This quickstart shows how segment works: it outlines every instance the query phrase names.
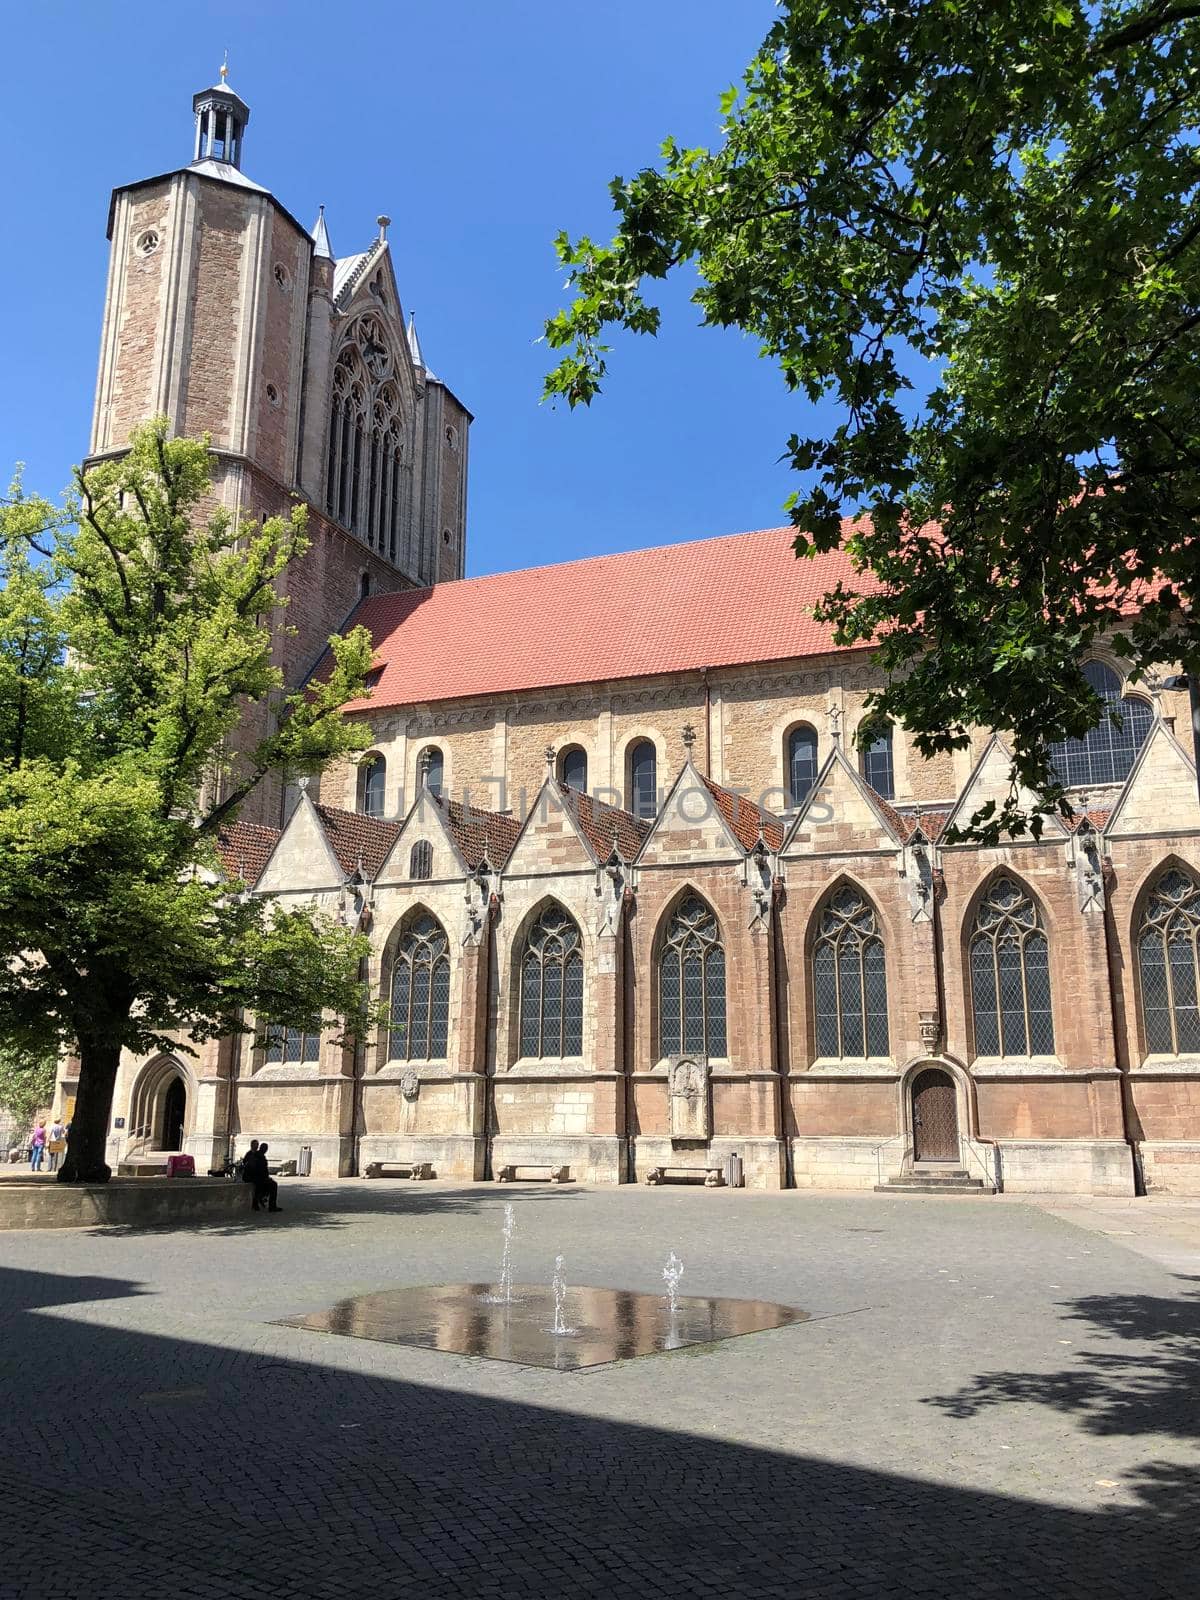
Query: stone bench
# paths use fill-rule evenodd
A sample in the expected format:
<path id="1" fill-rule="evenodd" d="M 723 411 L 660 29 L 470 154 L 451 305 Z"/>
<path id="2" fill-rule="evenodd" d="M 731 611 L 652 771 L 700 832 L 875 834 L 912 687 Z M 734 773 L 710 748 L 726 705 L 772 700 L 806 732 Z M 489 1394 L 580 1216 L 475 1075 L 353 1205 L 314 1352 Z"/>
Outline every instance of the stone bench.
<path id="1" fill-rule="evenodd" d="M 406 1178 L 414 1180 L 434 1179 L 435 1174 L 431 1163 L 427 1161 L 413 1162 L 371 1161 L 367 1166 L 363 1175 L 367 1179 L 391 1177 Z"/>
<path id="2" fill-rule="evenodd" d="M 297 1175 L 297 1162 L 294 1158 L 277 1162 L 268 1160 L 268 1175 L 273 1176 L 280 1176 L 293 1177 Z"/>
<path id="3" fill-rule="evenodd" d="M 647 1185 L 660 1185 L 671 1179 L 686 1181 L 702 1180 L 704 1187 L 718 1187 L 724 1185 L 724 1172 L 722 1166 L 704 1166 L 663 1164 L 651 1167 L 646 1174 L 645 1181 Z"/>
<path id="4" fill-rule="evenodd" d="M 502 1166 L 497 1176 L 498 1183 L 522 1181 L 517 1174 L 542 1176 L 552 1183 L 563 1183 L 572 1181 L 569 1165 L 514 1163 Z"/>

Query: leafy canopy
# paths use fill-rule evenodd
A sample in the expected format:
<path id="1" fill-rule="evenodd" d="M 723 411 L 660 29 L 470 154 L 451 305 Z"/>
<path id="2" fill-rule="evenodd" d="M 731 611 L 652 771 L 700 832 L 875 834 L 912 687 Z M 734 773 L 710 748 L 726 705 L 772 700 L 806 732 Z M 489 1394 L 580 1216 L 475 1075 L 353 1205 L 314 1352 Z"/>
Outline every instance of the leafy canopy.
<path id="1" fill-rule="evenodd" d="M 1004 730 L 1014 751 L 1015 775 L 1049 804 L 1065 804 L 1048 746 L 1094 726 L 1102 708 L 1080 673 L 1081 654 L 1104 638 L 1117 649 L 1135 680 L 1177 660 L 1200 670 L 1195 523 L 1200 494 L 1200 222 L 1197 111 L 1200 88 L 1200 7 L 1153 0 L 1012 0 L 1001 6 L 958 0 L 787 0 L 740 85 L 721 98 L 721 143 L 713 150 L 664 144 L 661 164 L 610 186 L 620 226 L 610 245 L 558 237 L 574 302 L 547 323 L 547 342 L 564 352 L 545 389 L 575 405 L 593 400 L 606 373 L 608 327 L 654 334 L 660 313 L 645 297 L 646 283 L 694 262 L 703 322 L 746 329 L 808 400 L 833 399 L 841 419 L 826 437 L 791 437 L 786 452 L 803 483 L 789 502 L 801 557 L 845 544 L 859 577 L 829 593 L 820 609 L 843 647 L 875 641 L 887 688 L 872 699 L 877 715 L 902 721 L 924 755 L 965 745 L 972 725 Z M 974 819 L 981 837 L 1026 825 L 1014 790 L 1006 806 Z"/>
<path id="2" fill-rule="evenodd" d="M 303 506 L 286 518 L 236 525 L 221 508 L 199 515 L 210 486 L 208 444 L 169 438 L 161 420 L 138 430 L 126 456 L 77 475 L 75 496 L 64 514 L 16 489 L 0 515 L 0 1048 L 26 1060 L 78 1047 L 86 1074 L 89 1051 L 182 1049 L 181 1032 L 197 1041 L 242 1028 L 244 1010 L 298 1027 L 327 1011 L 361 1029 L 371 1020 L 359 972 L 366 942 L 352 931 L 305 910 L 278 911 L 222 878 L 216 847 L 219 832 L 264 775 L 315 772 L 363 741 L 338 708 L 361 691 L 372 651 L 364 629 L 330 640 L 333 666 L 325 681 L 288 693 L 273 658 L 285 623 L 276 581 L 307 547 Z M 227 751 L 248 701 L 266 705 L 265 735 L 235 760 Z"/>

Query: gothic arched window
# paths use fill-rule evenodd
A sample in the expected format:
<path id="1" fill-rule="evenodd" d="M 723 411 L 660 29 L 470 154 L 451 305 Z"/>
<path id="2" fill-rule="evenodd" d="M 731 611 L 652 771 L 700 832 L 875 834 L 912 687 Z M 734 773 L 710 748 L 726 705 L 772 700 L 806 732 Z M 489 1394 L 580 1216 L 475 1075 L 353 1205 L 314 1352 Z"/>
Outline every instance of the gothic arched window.
<path id="1" fill-rule="evenodd" d="M 791 730 L 787 740 L 787 787 L 790 806 L 800 806 L 815 784 L 817 773 L 817 736 L 815 730 L 807 725 L 801 724 Z"/>
<path id="2" fill-rule="evenodd" d="M 887 1057 L 889 1046 L 886 970 L 883 945 L 874 908 L 856 888 L 845 884 L 834 892 L 821 912 L 813 952 L 813 986 L 817 1054 L 829 1058 Z"/>
<path id="3" fill-rule="evenodd" d="M 725 958 L 716 916 L 697 895 L 688 895 L 678 907 L 668 927 L 660 961 L 660 1056 L 696 1053 L 719 1058 L 727 1055 Z"/>
<path id="4" fill-rule="evenodd" d="M 572 746 L 563 752 L 560 761 L 561 780 L 565 786 L 581 793 L 587 793 L 587 756 L 582 747 Z"/>
<path id="5" fill-rule="evenodd" d="M 1047 939 L 1038 909 L 1031 896 L 1012 879 L 1002 875 L 990 884 L 977 911 L 969 948 L 969 958 L 976 1055 L 1000 1057 L 1028 1057 L 1054 1054 L 1054 1042 Z"/>
<path id="6" fill-rule="evenodd" d="M 386 763 L 383 755 L 371 755 L 361 766 L 359 777 L 359 809 L 365 815 L 379 817 L 384 815 L 386 795 Z"/>
<path id="7" fill-rule="evenodd" d="M 1103 704 L 1101 720 L 1083 739 L 1069 739 L 1052 744 L 1051 751 L 1053 768 L 1064 786 L 1089 786 L 1124 782 L 1149 732 L 1153 717 L 1150 706 L 1138 697 L 1122 697 L 1120 677 L 1103 662 L 1093 660 L 1084 664 L 1083 675 Z"/>
<path id="8" fill-rule="evenodd" d="M 359 317 L 347 334 L 335 362 L 327 457 L 326 511 L 394 563 L 399 530 L 403 464 L 401 406 L 394 378 L 395 364 L 381 322 L 370 314 Z"/>
<path id="9" fill-rule="evenodd" d="M 1200 1052 L 1200 1009 L 1198 1005 L 1198 937 L 1200 933 L 1200 884 L 1191 874 L 1172 867 L 1155 884 L 1142 916 L 1138 933 L 1138 959 L 1147 1052 L 1153 1054 L 1191 1055 Z"/>
<path id="10" fill-rule="evenodd" d="M 521 960 L 519 1007 L 519 1053 L 524 1058 L 573 1057 L 582 1055 L 583 1017 L 583 964 L 579 929 L 563 909 L 551 904 L 540 914 L 527 935 Z"/>
<path id="11" fill-rule="evenodd" d="M 432 874 L 432 846 L 429 840 L 419 840 L 411 847 L 408 877 L 414 880 L 428 880 Z"/>
<path id="12" fill-rule="evenodd" d="M 447 1055 L 450 973 L 448 938 L 439 922 L 431 914 L 420 912 L 404 927 L 397 947 L 392 971 L 389 1044 L 390 1060 L 443 1060 Z"/>
<path id="13" fill-rule="evenodd" d="M 894 798 L 893 736 L 891 726 L 876 729 L 870 741 L 862 750 L 861 761 L 862 774 L 867 784 L 883 798 L 890 801 Z"/>
<path id="14" fill-rule="evenodd" d="M 637 818 L 654 819 L 657 807 L 656 748 L 650 740 L 640 740 L 632 746 L 629 756 L 629 808 Z"/>

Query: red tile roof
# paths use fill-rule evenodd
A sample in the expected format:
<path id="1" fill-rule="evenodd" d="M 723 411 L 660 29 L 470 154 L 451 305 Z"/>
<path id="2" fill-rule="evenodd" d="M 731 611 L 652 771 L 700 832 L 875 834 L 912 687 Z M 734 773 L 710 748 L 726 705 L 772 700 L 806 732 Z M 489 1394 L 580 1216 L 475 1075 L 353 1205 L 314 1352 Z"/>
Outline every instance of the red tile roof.
<path id="1" fill-rule="evenodd" d="M 750 532 L 439 584 L 434 587 L 372 596 L 360 603 L 350 621 L 372 631 L 379 681 L 368 698 L 351 703 L 350 709 L 380 708 L 521 690 L 809 656 L 834 650 L 830 629 L 812 619 L 813 605 L 840 579 L 862 584 L 842 551 L 799 561 L 791 548 L 795 530 L 785 528 Z"/>
<path id="2" fill-rule="evenodd" d="M 483 811 L 430 793 L 429 797 L 443 810 L 449 829 L 469 867 L 474 871 L 485 859 L 492 868 L 500 868 L 507 861 L 520 830 L 520 824 L 511 814 Z"/>
<path id="3" fill-rule="evenodd" d="M 318 803 L 315 808 L 334 853 L 344 873 L 349 876 L 357 869 L 360 860 L 365 878 L 374 879 L 399 834 L 402 824 L 397 821 L 388 821 Z"/>
<path id="4" fill-rule="evenodd" d="M 744 849 L 749 850 L 755 846 L 761 832 L 769 849 L 776 850 L 781 849 L 786 825 L 780 818 L 754 804 L 744 796 L 735 794 L 709 778 L 701 775 L 705 785 L 714 798 L 720 813 Z"/>
<path id="5" fill-rule="evenodd" d="M 219 830 L 216 842 L 217 852 L 226 875 L 252 886 L 260 876 L 280 835 L 280 830 L 268 826 L 238 820 Z"/>
<path id="6" fill-rule="evenodd" d="M 607 861 L 615 847 L 624 861 L 631 861 L 649 832 L 652 823 L 635 817 L 625 810 L 600 802 L 559 782 L 558 789 L 598 861 Z"/>

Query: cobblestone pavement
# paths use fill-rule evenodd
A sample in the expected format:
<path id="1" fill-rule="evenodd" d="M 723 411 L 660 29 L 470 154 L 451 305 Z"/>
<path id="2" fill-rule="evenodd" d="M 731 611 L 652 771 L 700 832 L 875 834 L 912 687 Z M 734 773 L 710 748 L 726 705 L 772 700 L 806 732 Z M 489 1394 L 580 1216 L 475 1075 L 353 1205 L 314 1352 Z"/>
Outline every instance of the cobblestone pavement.
<path id="1" fill-rule="evenodd" d="M 967 1200 L 677 1190 L 284 1183 L 282 1215 L 189 1230 L 0 1234 L 0 1597 L 99 1600 L 149 1592 L 224 1600 L 295 1596 L 574 1596 L 867 1597 L 915 1594 L 1189 1597 L 1200 1591 L 1200 1279 L 1036 1206 Z M 560 1249 L 572 1281 L 658 1291 L 668 1249 L 685 1260 L 684 1292 L 774 1298 L 814 1313 L 808 1324 L 576 1374 L 536 1370 L 272 1326 L 270 1321 L 382 1286 L 491 1278 L 497 1269 L 502 1204 L 517 1205 L 516 1277 L 545 1280 Z"/>

